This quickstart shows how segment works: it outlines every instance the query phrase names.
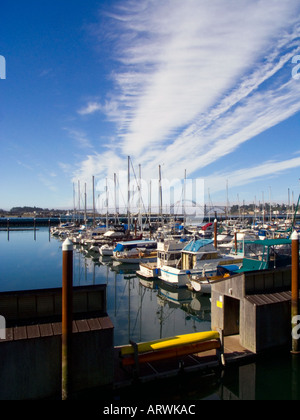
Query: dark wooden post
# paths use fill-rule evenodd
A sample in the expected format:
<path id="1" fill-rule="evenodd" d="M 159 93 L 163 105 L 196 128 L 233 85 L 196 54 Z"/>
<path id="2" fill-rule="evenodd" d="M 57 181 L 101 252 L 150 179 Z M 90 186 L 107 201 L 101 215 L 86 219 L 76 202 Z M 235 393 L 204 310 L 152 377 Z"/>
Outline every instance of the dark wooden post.
<path id="1" fill-rule="evenodd" d="M 235 253 L 237 256 L 238 252 L 238 246 L 237 235 L 237 231 L 235 231 L 234 234 L 235 248 Z"/>
<path id="2" fill-rule="evenodd" d="M 62 284 L 62 399 L 67 400 L 70 394 L 71 376 L 72 337 L 73 295 L 73 244 L 68 238 L 63 244 L 62 250 L 63 252 L 63 261 Z"/>
<path id="3" fill-rule="evenodd" d="M 214 222 L 214 247 L 217 249 L 218 242 L 217 241 L 218 225 L 217 219 L 215 219 Z"/>
<path id="4" fill-rule="evenodd" d="M 291 306 L 292 331 L 292 354 L 300 354 L 299 344 L 300 334 L 296 332 L 298 323 L 299 315 L 299 254 L 299 236 L 296 230 L 291 236 L 292 244 L 292 272 L 291 291 L 292 295 Z"/>

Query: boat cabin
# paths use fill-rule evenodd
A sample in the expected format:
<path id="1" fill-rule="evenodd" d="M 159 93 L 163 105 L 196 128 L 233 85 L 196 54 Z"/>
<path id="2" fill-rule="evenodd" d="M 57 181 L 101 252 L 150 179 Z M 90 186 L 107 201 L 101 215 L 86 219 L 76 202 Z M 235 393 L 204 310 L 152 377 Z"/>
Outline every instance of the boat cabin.
<path id="1" fill-rule="evenodd" d="M 190 270 L 194 269 L 197 265 L 197 261 L 211 260 L 215 260 L 221 258 L 218 251 L 215 249 L 213 240 L 205 239 L 201 239 L 199 240 L 194 240 L 189 243 L 182 251 L 182 256 L 181 254 L 182 262 L 182 270 Z"/>
<path id="2" fill-rule="evenodd" d="M 114 250 L 116 252 L 121 252 L 137 248 L 157 249 L 157 243 L 156 241 L 148 240 L 138 240 L 136 241 L 132 241 L 118 242 Z"/>
<path id="3" fill-rule="evenodd" d="M 245 241 L 238 244 L 239 248 L 243 248 L 244 259 L 243 260 L 243 265 L 239 271 L 241 272 L 272 269 L 289 266 L 291 263 L 291 239 L 264 239 L 266 240 Z M 238 253 L 241 251 L 238 248 Z"/>

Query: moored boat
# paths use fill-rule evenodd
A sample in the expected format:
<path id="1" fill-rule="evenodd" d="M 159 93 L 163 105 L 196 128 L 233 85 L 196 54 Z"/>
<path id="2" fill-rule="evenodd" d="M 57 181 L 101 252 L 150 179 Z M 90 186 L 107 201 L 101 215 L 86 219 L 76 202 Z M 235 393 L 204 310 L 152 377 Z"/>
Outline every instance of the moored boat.
<path id="1" fill-rule="evenodd" d="M 119 242 L 114 249 L 112 259 L 117 262 L 121 264 L 138 264 L 142 262 L 155 262 L 157 258 L 157 242 L 153 240 L 137 240 L 135 241 Z"/>
<path id="2" fill-rule="evenodd" d="M 163 265 L 159 279 L 177 287 L 185 287 L 189 282 L 189 274 L 200 275 L 204 269 L 206 273 L 214 275 L 218 266 L 221 265 L 227 265 L 241 262 L 241 259 L 234 256 L 220 254 L 220 252 L 215 248 L 212 240 L 204 239 L 200 240 L 193 240 L 182 250 L 181 263 L 181 268 Z"/>
<path id="3" fill-rule="evenodd" d="M 161 272 L 161 268 L 165 265 L 177 267 L 180 262 L 181 258 L 181 250 L 185 247 L 188 240 L 185 237 L 175 238 L 170 237 L 157 242 L 157 261 L 150 263 L 141 263 L 137 274 L 147 278 L 157 279 Z"/>
<path id="4" fill-rule="evenodd" d="M 216 270 L 208 273 L 204 272 L 200 275 L 189 276 L 190 287 L 196 292 L 200 292 L 204 294 L 211 294 L 211 287 L 213 282 L 229 277 L 239 270 L 240 266 L 234 264 L 227 266 L 218 266 Z"/>

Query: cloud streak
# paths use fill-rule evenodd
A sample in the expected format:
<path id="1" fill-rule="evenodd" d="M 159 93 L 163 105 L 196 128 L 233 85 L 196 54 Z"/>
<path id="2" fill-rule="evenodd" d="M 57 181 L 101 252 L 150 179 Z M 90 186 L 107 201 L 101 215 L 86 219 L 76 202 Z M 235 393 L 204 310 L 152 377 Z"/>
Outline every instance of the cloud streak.
<path id="1" fill-rule="evenodd" d="M 241 169 L 231 172 L 221 172 L 210 175 L 207 180 L 210 184 L 212 192 L 217 192 L 224 191 L 224 180 L 228 180 L 230 184 L 230 187 L 238 187 L 255 181 L 264 179 L 267 176 L 271 176 L 275 177 L 284 173 L 285 172 L 300 166 L 300 157 L 296 158 L 283 161 L 269 161 L 259 165 L 251 167 Z"/>
<path id="2" fill-rule="evenodd" d="M 189 175 L 198 174 L 202 169 L 237 150 L 242 144 L 300 111 L 300 84 L 291 78 L 292 66 L 292 57 L 299 53 L 300 26 L 297 21 L 300 9 L 299 2 L 295 0 L 276 1 L 258 0 L 253 1 L 213 0 L 209 2 L 196 0 L 180 1 L 133 0 L 121 3 L 109 16 L 110 30 L 114 40 L 114 57 L 120 65 L 111 75 L 115 88 L 104 103 L 97 101 L 88 103 L 77 112 L 81 117 L 101 112 L 117 126 L 118 149 L 115 144 L 104 157 L 111 160 L 111 164 L 99 162 L 96 154 L 83 161 L 79 171 L 82 175 L 92 167 L 96 169 L 99 177 L 114 167 L 114 161 L 126 168 L 124 158 L 130 154 L 136 162 L 142 164 L 145 176 L 153 177 L 159 164 L 163 164 L 165 175 L 172 178 L 188 169 Z M 266 163 L 265 170 L 274 170 L 273 166 Z M 245 183 L 254 178 L 241 177 Z"/>

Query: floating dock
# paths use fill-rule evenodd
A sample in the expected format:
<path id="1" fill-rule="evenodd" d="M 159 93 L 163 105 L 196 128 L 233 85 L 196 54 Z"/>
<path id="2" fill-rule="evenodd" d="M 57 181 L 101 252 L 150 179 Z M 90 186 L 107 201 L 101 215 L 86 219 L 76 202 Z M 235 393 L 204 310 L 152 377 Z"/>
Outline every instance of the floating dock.
<path id="1" fill-rule="evenodd" d="M 135 370 L 133 366 L 129 366 L 123 367 L 121 361 L 120 355 L 122 347 L 115 347 L 114 360 L 114 365 L 115 369 L 114 376 L 114 389 L 121 389 L 132 385 L 138 379 L 140 383 L 144 383 L 157 380 L 175 377 L 180 373 L 184 373 L 203 372 L 209 370 L 220 369 L 220 362 L 215 350 L 211 350 L 204 352 L 182 356 L 168 360 L 164 360 L 145 363 L 139 365 L 139 373 L 138 378 L 135 374 Z M 226 365 L 238 364 L 253 361 L 257 355 L 240 345 L 240 339 L 239 335 L 224 337 L 224 357 Z"/>

